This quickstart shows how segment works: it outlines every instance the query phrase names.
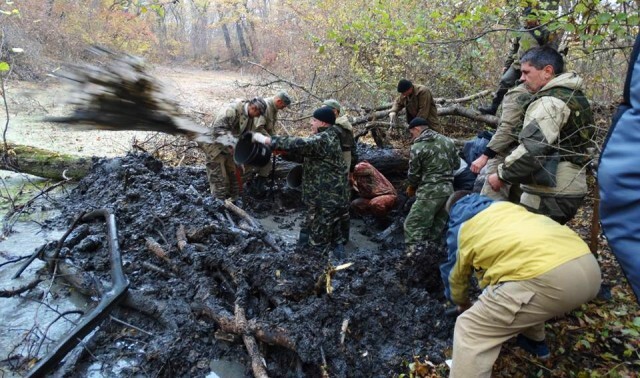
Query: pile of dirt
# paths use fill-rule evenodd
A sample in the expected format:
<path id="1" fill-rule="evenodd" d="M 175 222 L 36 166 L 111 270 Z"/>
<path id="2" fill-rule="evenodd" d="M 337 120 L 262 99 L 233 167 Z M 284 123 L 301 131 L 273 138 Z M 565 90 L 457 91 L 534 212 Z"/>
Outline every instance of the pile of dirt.
<path id="1" fill-rule="evenodd" d="M 444 250 L 431 247 L 409 260 L 405 257 L 401 243 L 382 242 L 379 251 L 355 247 L 344 261 L 332 261 L 328 256 L 297 247 L 284 241 L 275 232 L 264 229 L 255 219 L 270 214 L 285 230 L 302 211 L 299 195 L 277 183 L 275 207 L 244 197 L 245 216 L 232 205 L 211 197 L 203 170 L 196 168 L 171 168 L 145 154 L 130 154 L 125 157 L 97 160 L 92 170 L 66 198 L 61 199 L 62 215 L 48 223 L 46 227 L 67 228 L 81 212 L 105 208 L 115 213 L 125 273 L 130 283 L 130 296 L 113 316 L 135 327 L 107 320 L 94 335 L 86 353 L 74 366 L 62 367 L 80 375 L 98 361 L 105 375 L 131 376 L 140 373 L 162 377 L 193 377 L 207 375 L 213 360 L 235 361 L 245 366 L 245 376 L 251 376 L 256 352 L 262 357 L 269 375 L 281 377 L 315 377 L 327 374 L 333 377 L 392 376 L 407 371 L 406 362 L 411 362 L 414 356 L 426 357 L 435 364 L 442 363 L 451 344 L 454 320 L 444 315 L 438 265 L 444 257 Z M 69 235 L 60 253 L 65 262 L 81 269 L 98 290 L 110 282 L 106 228 L 101 222 L 80 225 Z M 252 353 L 247 352 L 247 339 L 257 341 L 258 349 Z M 333 271 L 337 263 L 353 263 L 349 268 Z M 167 257 L 150 251 L 159 248 Z M 183 230 L 187 237 L 186 244 L 181 237 Z M 119 363 L 123 360 L 129 361 L 125 368 Z"/>

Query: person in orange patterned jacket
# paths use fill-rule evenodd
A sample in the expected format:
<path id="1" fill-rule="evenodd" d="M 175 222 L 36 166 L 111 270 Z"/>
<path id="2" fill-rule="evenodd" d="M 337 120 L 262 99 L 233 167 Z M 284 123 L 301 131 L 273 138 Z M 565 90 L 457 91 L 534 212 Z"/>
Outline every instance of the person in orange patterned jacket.
<path id="1" fill-rule="evenodd" d="M 386 177 L 368 162 L 364 161 L 356 165 L 353 172 L 353 187 L 360 196 L 351 202 L 351 208 L 358 214 L 363 215 L 370 214 L 378 218 L 384 218 L 394 207 L 397 201 L 397 194 L 396 190 Z"/>

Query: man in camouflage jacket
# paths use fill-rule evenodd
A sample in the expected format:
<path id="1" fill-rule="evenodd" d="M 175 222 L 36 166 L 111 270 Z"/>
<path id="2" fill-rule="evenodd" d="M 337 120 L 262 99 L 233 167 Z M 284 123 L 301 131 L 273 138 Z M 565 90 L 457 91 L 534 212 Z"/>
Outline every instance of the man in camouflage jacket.
<path id="1" fill-rule="evenodd" d="M 515 86 L 521 75 L 520 66 L 520 58 L 530 49 L 552 43 L 552 35 L 545 27 L 541 27 L 536 15 L 532 12 L 531 7 L 527 7 L 524 12 L 523 29 L 518 32 L 518 36 L 514 39 L 511 50 L 504 64 L 503 74 L 500 79 L 499 86 L 493 97 L 491 105 L 486 107 L 479 107 L 478 111 L 483 114 L 495 115 L 499 106 L 508 90 Z"/>
<path id="2" fill-rule="evenodd" d="M 410 152 L 410 156 L 408 176 L 409 186 L 406 191 L 408 196 L 416 195 L 416 200 L 405 220 L 404 226 L 405 242 L 408 249 L 411 253 L 417 243 L 427 241 L 441 241 L 443 231 L 448 219 L 444 206 L 447 199 L 453 192 L 453 172 L 460 166 L 460 160 L 454 142 L 450 139 L 428 128 L 428 120 L 418 117 L 413 119 L 409 125 L 409 129 L 414 139 Z"/>
<path id="3" fill-rule="evenodd" d="M 325 252 L 330 247 L 341 243 L 339 228 L 340 220 L 345 208 L 348 204 L 348 189 L 345 164 L 337 133 L 331 127 L 335 121 L 335 116 L 329 107 L 321 107 L 314 112 L 311 122 L 314 135 L 306 138 L 281 136 L 268 137 L 258 133 L 253 133 L 253 140 L 276 149 L 293 152 L 297 155 L 303 156 L 304 171 L 302 181 L 302 200 L 308 208 L 307 216 L 301 231 L 299 244 L 320 248 Z"/>
<path id="4" fill-rule="evenodd" d="M 409 123 L 416 117 L 420 117 L 428 121 L 431 128 L 435 130 L 439 128 L 439 124 L 436 105 L 430 90 L 421 85 L 416 85 L 406 79 L 401 79 L 398 84 L 397 90 L 400 94 L 395 101 L 390 111 L 389 115 L 391 123 L 395 123 L 397 112 L 406 109 L 406 113 L 407 123 Z"/>
<path id="5" fill-rule="evenodd" d="M 506 184 L 497 192 L 492 189 L 487 180 L 488 176 L 497 172 L 498 166 L 503 163 L 505 159 L 518 145 L 518 134 L 522 129 L 522 125 L 526 109 L 534 96 L 529 92 L 525 86 L 521 84 L 512 89 L 505 95 L 499 124 L 495 133 L 489 142 L 483 154 L 472 163 L 470 168 L 473 173 L 479 174 L 482 169 L 486 166 L 483 172 L 485 179 L 480 193 L 495 200 L 510 200 L 510 195 L 515 196 L 519 199 L 519 185 L 514 185 Z"/>
<path id="6" fill-rule="evenodd" d="M 236 167 L 233 157 L 233 149 L 240 135 L 253 130 L 255 120 L 266 111 L 266 102 L 261 98 L 256 97 L 251 100 L 236 100 L 227 105 L 217 114 L 216 118 L 210 127 L 213 143 L 200 143 L 199 145 L 206 155 L 206 168 L 211 194 L 220 199 L 226 199 L 237 200 L 240 189 L 240 185 L 236 177 Z"/>
<path id="7" fill-rule="evenodd" d="M 586 170 L 590 158 L 588 148 L 593 146 L 591 139 L 595 131 L 593 117 L 590 105 L 582 90 L 584 81 L 574 72 L 563 73 L 564 65 L 562 56 L 551 47 L 540 47 L 529 50 L 521 59 L 522 79 L 525 86 L 535 96 L 526 111 L 522 130 L 519 135 L 519 145 L 498 168 L 498 172 L 489 176 L 488 181 L 492 188 L 497 191 L 506 183 L 520 183 L 523 193 L 519 202 L 531 211 L 543 214 L 563 224 L 573 218 L 587 193 Z"/>
<path id="8" fill-rule="evenodd" d="M 256 126 L 255 131 L 259 132 L 266 136 L 270 136 L 274 134 L 279 110 L 283 110 L 291 104 L 291 99 L 286 91 L 281 91 L 272 96 L 274 97 L 264 98 L 267 106 L 265 113 L 256 121 Z M 272 170 L 272 162 L 270 161 L 265 165 L 258 168 L 257 175 L 251 183 L 251 187 L 253 194 L 260 196 L 264 194 L 269 176 Z"/>
<path id="9" fill-rule="evenodd" d="M 338 100 L 330 99 L 324 101 L 323 105 L 331 108 L 336 118 L 335 125 L 331 127 L 337 132 L 340 142 L 346 169 L 345 174 L 349 178 L 351 177 L 358 159 L 352 125 L 349 121 L 347 115 L 340 116 L 341 106 Z M 350 240 L 350 211 L 348 205 L 344 210 L 340 223 L 340 229 L 342 236 L 342 243 L 345 244 Z M 351 178 L 347 181 L 351 183 Z"/>
<path id="10" fill-rule="evenodd" d="M 349 121 L 347 115 L 340 116 L 341 110 L 341 105 L 336 99 L 324 100 L 323 105 L 331 108 L 336 118 L 335 125 L 339 127 L 339 136 L 344 159 L 347 167 L 347 174 L 353 171 L 358 160 L 354 136 L 353 131 L 353 127 Z"/>

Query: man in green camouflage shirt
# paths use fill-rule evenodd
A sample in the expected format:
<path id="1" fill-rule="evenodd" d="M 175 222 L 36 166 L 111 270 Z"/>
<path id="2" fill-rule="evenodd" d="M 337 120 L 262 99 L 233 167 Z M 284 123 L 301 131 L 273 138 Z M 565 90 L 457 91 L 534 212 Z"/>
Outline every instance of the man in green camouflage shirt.
<path id="1" fill-rule="evenodd" d="M 279 110 L 283 110 L 291 104 L 291 99 L 286 91 L 280 91 L 273 96 L 265 99 L 267 106 L 265 113 L 257 120 L 255 131 L 259 132 L 266 136 L 270 136 L 274 134 Z M 251 192 L 258 197 L 264 195 L 268 178 L 272 170 L 272 162 L 270 161 L 265 165 L 258 168 L 256 177 L 251 181 Z"/>
<path id="2" fill-rule="evenodd" d="M 509 200 L 510 196 L 518 198 L 519 203 L 519 185 L 504 184 L 498 193 L 492 189 L 487 180 L 488 176 L 497 172 L 498 166 L 503 163 L 505 159 L 518 145 L 518 140 L 517 136 L 522 129 L 522 125 L 526 109 L 534 96 L 529 92 L 525 86 L 521 84 L 508 91 L 504 98 L 500 119 L 496 132 L 493 136 L 485 149 L 484 153 L 471 164 L 470 170 L 474 173 L 479 174 L 482 169 L 486 166 L 486 168 L 483 172 L 485 178 L 481 193 L 495 200 Z"/>
<path id="3" fill-rule="evenodd" d="M 236 167 L 233 157 L 233 150 L 239 136 L 244 133 L 254 130 L 254 121 L 266 111 L 266 102 L 261 98 L 257 97 L 250 100 L 237 100 L 225 106 L 218 114 L 210 127 L 213 143 L 200 143 L 199 145 L 206 155 L 206 168 L 211 194 L 220 199 L 237 200 L 240 190 L 240 184 L 236 176 Z"/>
<path id="4" fill-rule="evenodd" d="M 405 242 L 409 253 L 413 252 L 417 243 L 428 241 L 440 242 L 448 217 L 444 207 L 447 198 L 453 193 L 453 172 L 460 166 L 460 160 L 454 142 L 450 139 L 430 129 L 427 120 L 419 117 L 413 119 L 409 125 L 409 130 L 414 140 L 411 147 L 408 176 L 409 185 L 406 192 L 408 196 L 416 195 L 416 200 L 405 220 L 404 226 Z"/>
<path id="5" fill-rule="evenodd" d="M 339 223 L 345 207 L 348 206 L 348 190 L 345 164 L 337 133 L 330 128 L 335 123 L 335 116 L 329 107 L 321 107 L 314 112 L 311 124 L 314 135 L 304 138 L 298 137 L 276 136 L 268 137 L 258 133 L 253 133 L 253 140 L 276 149 L 293 152 L 297 155 L 303 156 L 304 171 L 302 181 L 302 200 L 308 208 L 307 216 L 301 231 L 299 244 L 311 246 L 326 251 L 331 247 L 336 246 L 340 240 Z"/>
<path id="6" fill-rule="evenodd" d="M 588 100 L 582 91 L 584 81 L 574 72 L 564 72 L 564 62 L 562 56 L 551 47 L 540 47 L 529 50 L 521 59 L 522 82 L 533 96 L 532 101 L 526 110 L 522 130 L 519 135 L 519 144 L 498 168 L 498 172 L 489 176 L 488 181 L 492 188 L 497 191 L 506 183 L 520 183 L 523 192 L 520 198 L 520 204 L 533 212 L 546 215 L 562 224 L 574 217 L 587 192 L 586 171 L 590 158 L 588 148 L 593 146 L 592 139 L 595 129 L 592 111 Z"/>

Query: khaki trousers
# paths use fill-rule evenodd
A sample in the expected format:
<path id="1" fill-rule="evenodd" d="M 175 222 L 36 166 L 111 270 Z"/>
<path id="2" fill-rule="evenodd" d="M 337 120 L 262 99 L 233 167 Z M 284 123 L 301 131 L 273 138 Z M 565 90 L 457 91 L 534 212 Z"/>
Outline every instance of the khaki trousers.
<path id="1" fill-rule="evenodd" d="M 227 199 L 234 200 L 238 198 L 240 190 L 239 182 L 236 176 L 236 167 L 232 155 L 227 153 L 220 153 L 212 158 L 207 157 L 206 167 L 207 175 L 210 187 L 210 191 L 213 196 L 222 200 Z"/>
<path id="2" fill-rule="evenodd" d="M 533 279 L 522 281 L 513 281 L 487 287 L 473 306 L 458 317 L 455 325 L 451 377 L 461 378 L 480 377 L 490 377 L 493 365 L 499 354 L 503 342 L 521 333 L 536 341 L 544 340 L 544 322 L 551 318 L 562 315 L 593 299 L 599 291 L 601 280 L 600 269 L 593 255 L 590 253 L 565 263 L 554 269 Z"/>

